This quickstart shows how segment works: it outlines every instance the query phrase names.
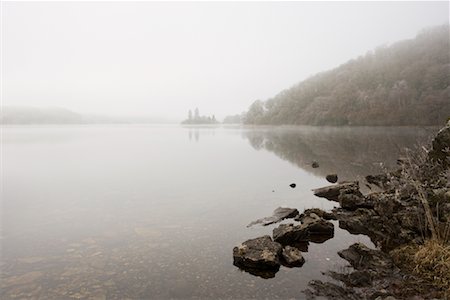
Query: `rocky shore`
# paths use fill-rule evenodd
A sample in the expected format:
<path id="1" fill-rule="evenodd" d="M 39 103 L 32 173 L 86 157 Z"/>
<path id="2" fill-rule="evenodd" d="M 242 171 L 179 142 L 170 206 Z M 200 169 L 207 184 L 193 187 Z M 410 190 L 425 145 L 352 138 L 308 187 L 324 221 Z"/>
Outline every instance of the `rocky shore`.
<path id="1" fill-rule="evenodd" d="M 445 244 L 450 237 L 450 187 L 449 178 L 450 156 L 450 121 L 435 137 L 429 150 L 418 153 L 407 152 L 398 162 L 399 169 L 380 174 L 367 176 L 362 183 L 370 189 L 370 193 L 362 194 L 359 181 L 343 182 L 313 190 L 314 195 L 336 202 L 338 206 L 329 213 L 316 208 L 306 210 L 301 214 L 295 208 L 279 208 L 274 211 L 275 215 L 252 222 L 249 226 L 257 224 L 268 225 L 290 218 L 299 223 L 282 224 L 273 229 L 272 236 L 265 236 L 247 241 L 233 249 L 234 264 L 247 272 L 266 278 L 274 277 L 281 265 L 292 267 L 301 267 L 305 261 L 300 252 L 308 242 L 320 243 L 334 237 L 334 225 L 328 220 L 337 220 L 340 228 L 344 229 L 353 234 L 363 234 L 368 236 L 378 249 L 371 249 L 360 243 L 354 244 L 338 253 L 340 257 L 348 261 L 353 268 L 352 273 L 327 272 L 329 277 L 342 283 L 315 281 L 310 282 L 310 289 L 304 291 L 307 297 L 312 299 L 318 296 L 334 299 L 425 299 L 450 297 L 450 288 L 437 285 L 402 265 L 398 253 L 405 246 L 412 247 L 422 245 L 429 240 L 438 240 Z M 333 175 L 329 182 L 337 181 L 337 176 Z"/>

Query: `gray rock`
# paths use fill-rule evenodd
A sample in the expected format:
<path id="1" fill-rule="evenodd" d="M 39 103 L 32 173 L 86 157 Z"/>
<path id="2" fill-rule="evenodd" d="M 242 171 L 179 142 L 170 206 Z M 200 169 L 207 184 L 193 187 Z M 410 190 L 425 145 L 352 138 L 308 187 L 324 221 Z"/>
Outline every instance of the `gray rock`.
<path id="1" fill-rule="evenodd" d="M 331 201 L 334 201 L 339 202 L 338 198 L 342 190 L 346 190 L 348 192 L 350 191 L 359 192 L 359 186 L 358 181 L 354 181 L 350 182 L 344 182 L 336 185 L 328 186 L 312 190 L 316 196 L 325 198 Z"/>
<path id="2" fill-rule="evenodd" d="M 283 249 L 282 254 L 283 261 L 282 259 L 282 264 L 288 267 L 300 267 L 304 264 L 305 260 L 303 256 L 302 255 L 300 250 L 294 247 L 288 246 L 287 246 Z"/>
<path id="3" fill-rule="evenodd" d="M 337 174 L 330 174 L 326 176 L 326 180 L 331 183 L 336 183 L 338 181 L 338 177 Z"/>
<path id="4" fill-rule="evenodd" d="M 335 220 L 337 219 L 334 213 L 330 212 L 327 212 L 317 208 L 313 208 L 311 209 L 306 209 L 302 214 L 298 215 L 295 219 L 297 221 L 303 222 L 303 219 L 307 216 L 308 216 L 312 213 L 316 214 L 318 216 L 323 219 L 328 220 Z"/>
<path id="5" fill-rule="evenodd" d="M 367 247 L 361 243 L 355 243 L 347 249 L 338 252 L 338 255 L 349 262 L 355 270 L 364 270 L 369 271 L 377 276 L 385 276 L 393 273 L 396 268 L 392 260 L 386 253 L 379 250 L 374 250 Z"/>
<path id="6" fill-rule="evenodd" d="M 234 246 L 233 253 L 234 265 L 244 269 L 273 270 L 278 270 L 280 266 L 280 258 L 283 248 L 279 243 L 272 241 L 270 236 L 266 235 L 258 238 L 248 240 L 235 248 Z"/>
<path id="7" fill-rule="evenodd" d="M 286 224 L 282 224 L 273 230 L 273 237 L 276 242 L 283 244 L 290 244 L 298 242 L 307 242 L 309 239 L 309 232 L 307 228 L 302 225 Z"/>
<path id="8" fill-rule="evenodd" d="M 250 227 L 257 224 L 262 224 L 260 225 L 266 226 L 275 223 L 277 223 L 285 219 L 289 218 L 293 218 L 299 215 L 299 213 L 297 209 L 292 208 L 288 208 L 278 207 L 279 208 L 275 209 L 272 216 L 267 217 L 259 219 L 250 223 L 247 227 Z"/>
<path id="9" fill-rule="evenodd" d="M 319 163 L 317 161 L 313 161 L 311 165 L 313 169 L 314 168 L 318 168 L 319 167 Z"/>

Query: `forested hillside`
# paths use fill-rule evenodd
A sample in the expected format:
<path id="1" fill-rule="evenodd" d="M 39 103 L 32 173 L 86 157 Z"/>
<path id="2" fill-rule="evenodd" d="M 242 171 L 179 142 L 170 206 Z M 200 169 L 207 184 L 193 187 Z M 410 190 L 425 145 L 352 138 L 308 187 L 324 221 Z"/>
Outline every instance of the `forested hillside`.
<path id="1" fill-rule="evenodd" d="M 388 47 L 380 47 L 359 58 L 350 61 L 332 70 L 318 74 L 297 84 L 266 101 L 257 100 L 250 107 L 243 122 L 249 124 L 298 124 L 321 125 L 441 125 L 450 115 L 450 32 L 448 24 L 421 31 L 415 39 L 398 42 Z"/>

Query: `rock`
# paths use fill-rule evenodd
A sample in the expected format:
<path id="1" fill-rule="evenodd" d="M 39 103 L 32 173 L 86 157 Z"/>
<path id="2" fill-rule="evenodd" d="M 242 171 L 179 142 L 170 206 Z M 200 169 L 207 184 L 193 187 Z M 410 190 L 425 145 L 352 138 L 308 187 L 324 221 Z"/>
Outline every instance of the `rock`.
<path id="1" fill-rule="evenodd" d="M 242 269 L 247 270 L 252 269 L 277 271 L 280 266 L 280 256 L 282 252 L 282 247 L 279 243 L 272 241 L 270 236 L 266 235 L 258 238 L 248 240 L 233 249 L 233 255 L 234 265 Z"/>
<path id="2" fill-rule="evenodd" d="M 267 217 L 259 219 L 250 223 L 247 227 L 250 227 L 256 224 L 261 224 L 264 226 L 270 225 L 271 224 L 276 223 L 288 218 L 293 218 L 299 215 L 299 213 L 297 209 L 292 208 L 288 208 L 278 207 L 279 208 L 275 209 L 272 216 Z"/>
<path id="3" fill-rule="evenodd" d="M 371 201 L 371 198 L 365 198 L 359 190 L 356 191 L 352 189 L 342 189 L 338 197 L 339 202 L 341 207 L 348 210 L 355 210 L 358 208 L 373 208 L 374 206 L 373 201 Z"/>
<path id="4" fill-rule="evenodd" d="M 439 131 L 435 137 L 432 142 L 432 149 L 429 151 L 428 156 L 431 160 L 436 160 L 440 161 L 444 168 L 448 168 L 450 165 L 449 157 L 450 159 L 450 152 L 447 150 L 450 149 L 450 120 L 446 126 Z"/>
<path id="5" fill-rule="evenodd" d="M 337 174 L 330 174 L 326 176 L 326 180 L 331 183 L 336 183 L 338 181 L 338 177 Z"/>
<path id="6" fill-rule="evenodd" d="M 334 213 L 327 212 L 317 208 L 313 208 L 311 209 L 307 209 L 301 214 L 296 217 L 295 220 L 298 221 L 302 222 L 304 217 L 309 215 L 312 213 L 316 214 L 318 216 L 323 219 L 328 220 L 335 220 L 337 219 Z"/>
<path id="7" fill-rule="evenodd" d="M 305 295 L 306 295 L 307 299 L 317 299 L 317 297 L 323 297 L 326 299 L 341 299 L 354 300 L 361 299 L 360 295 L 356 295 L 355 291 L 349 288 L 343 287 L 333 283 L 327 282 L 323 282 L 319 280 L 314 280 L 309 282 L 309 286 L 313 289 L 304 291 Z"/>
<path id="8" fill-rule="evenodd" d="M 355 243 L 347 249 L 338 252 L 338 255 L 349 262 L 355 270 L 362 270 L 371 271 L 372 274 L 378 276 L 386 276 L 393 273 L 396 268 L 392 260 L 386 253 L 379 250 L 374 250 L 370 249 L 361 243 Z"/>
<path id="9" fill-rule="evenodd" d="M 287 224 L 283 224 L 273 230 L 273 234 L 274 240 L 282 244 L 287 245 L 291 245 L 295 243 L 302 242 L 312 241 L 317 243 L 321 243 L 329 239 L 334 236 L 334 226 L 332 223 L 325 220 L 313 213 L 308 214 L 310 215 L 305 215 L 302 219 L 302 225 Z"/>
<path id="10" fill-rule="evenodd" d="M 365 178 L 367 183 L 375 185 L 381 188 L 385 186 L 389 181 L 389 179 L 387 175 L 385 174 L 379 174 L 377 175 L 367 175 Z"/>
<path id="11" fill-rule="evenodd" d="M 365 270 L 361 271 L 358 271 L 358 270 L 353 272 L 345 274 L 331 271 L 325 274 L 329 276 L 336 280 L 343 282 L 346 286 L 355 287 L 364 287 L 369 286 L 371 285 L 373 281 L 373 277 L 371 273 Z"/>
<path id="12" fill-rule="evenodd" d="M 296 184 L 295 183 L 291 183 L 289 186 L 292 188 L 295 188 L 296 186 Z"/>
<path id="13" fill-rule="evenodd" d="M 354 181 L 350 182 L 344 182 L 336 185 L 328 186 L 312 190 L 316 196 L 325 198 L 331 201 L 334 201 L 339 202 L 338 198 L 342 190 L 351 191 L 359 192 L 359 186 L 358 181 Z"/>
<path id="14" fill-rule="evenodd" d="M 302 255 L 300 250 L 294 247 L 288 246 L 287 246 L 283 249 L 282 254 L 282 264 L 288 267 L 300 267 L 304 264 L 305 260 Z"/>
<path id="15" fill-rule="evenodd" d="M 310 235 L 316 235 L 333 236 L 334 234 L 334 225 L 330 222 L 323 219 L 314 213 L 310 213 L 310 214 L 304 217 L 302 222 L 302 226 L 306 227 Z"/>
<path id="16" fill-rule="evenodd" d="M 273 235 L 274 241 L 285 245 L 294 243 L 299 242 L 307 242 L 309 239 L 309 233 L 306 227 L 301 225 L 287 224 L 282 224 L 273 230 Z"/>
<path id="17" fill-rule="evenodd" d="M 313 161 L 311 165 L 313 169 L 314 168 L 318 168 L 319 167 L 319 163 L 317 161 Z"/>

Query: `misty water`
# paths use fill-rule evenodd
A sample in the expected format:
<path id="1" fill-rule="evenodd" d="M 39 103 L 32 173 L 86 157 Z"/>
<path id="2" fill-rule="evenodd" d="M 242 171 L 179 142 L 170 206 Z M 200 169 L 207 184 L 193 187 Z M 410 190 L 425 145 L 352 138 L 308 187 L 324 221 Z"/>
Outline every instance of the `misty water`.
<path id="1" fill-rule="evenodd" d="M 277 225 L 246 227 L 251 221 L 270 215 L 275 208 L 282 206 L 303 209 L 316 207 L 330 211 L 335 203 L 313 196 L 311 189 L 327 185 L 325 175 L 336 172 L 342 180 L 355 179 L 394 166 L 403 147 L 414 148 L 418 142 L 427 141 L 437 128 L 366 128 L 260 127 L 256 128 L 228 127 L 194 127 L 143 125 L 115 125 L 111 126 L 29 126 L 3 127 L 3 150 L 1 232 L 1 299 L 20 298 L 57 299 L 76 298 L 111 299 L 211 298 L 303 298 L 302 292 L 311 279 L 328 279 L 320 273 L 329 270 L 343 270 L 347 264 L 335 253 L 355 242 L 363 242 L 373 247 L 367 237 L 352 235 L 340 229 L 335 221 L 335 237 L 321 244 L 311 243 L 304 255 L 306 262 L 301 268 L 281 268 L 274 278 L 264 279 L 242 271 L 233 265 L 232 248 L 247 239 L 271 233 Z M 311 167 L 313 159 L 321 165 L 316 170 Z M 288 186 L 296 182 L 296 189 Z"/>

